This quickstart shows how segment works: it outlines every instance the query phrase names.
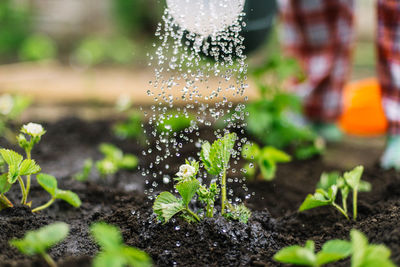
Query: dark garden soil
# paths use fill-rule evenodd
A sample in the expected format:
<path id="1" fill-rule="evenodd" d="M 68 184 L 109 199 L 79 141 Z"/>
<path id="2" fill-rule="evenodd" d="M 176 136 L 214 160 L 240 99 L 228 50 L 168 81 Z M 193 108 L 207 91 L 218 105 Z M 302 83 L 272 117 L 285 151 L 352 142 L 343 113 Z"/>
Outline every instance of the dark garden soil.
<path id="1" fill-rule="evenodd" d="M 335 166 L 325 166 L 321 159 L 317 159 L 280 165 L 276 179 L 272 182 L 250 182 L 247 193 L 241 183 L 230 183 L 236 194 L 243 198 L 254 191 L 254 195 L 245 203 L 254 212 L 248 224 L 227 221 L 219 216 L 190 225 L 177 218 L 165 225 L 157 223 L 152 212 L 152 200 L 142 192 L 151 189 L 152 180 L 146 182 L 139 171 L 134 172 L 122 171 L 106 180 L 99 180 L 95 173 L 88 183 L 80 183 L 71 179 L 72 174 L 78 171 L 87 157 L 100 158 L 96 145 L 102 142 L 111 142 L 126 151 L 140 156 L 144 148 L 133 141 L 122 141 L 114 137 L 110 131 L 110 123 L 106 121 L 86 122 L 76 119 L 66 119 L 59 122 L 46 125 L 47 131 L 32 157 L 42 166 L 43 172 L 55 175 L 59 180 L 59 187 L 74 190 L 81 198 L 83 203 L 80 209 L 76 209 L 63 202 L 57 202 L 47 210 L 37 214 L 32 214 L 29 208 L 20 206 L 0 212 L 0 266 L 47 266 L 40 258 L 27 258 L 8 245 L 8 240 L 14 237 L 22 237 L 27 230 L 32 230 L 56 221 L 64 221 L 72 227 L 67 239 L 52 249 L 51 254 L 61 266 L 90 266 L 91 259 L 96 253 L 98 249 L 88 234 L 88 226 L 97 221 L 105 221 L 116 225 L 121 228 L 126 244 L 145 250 L 152 258 L 156 266 L 281 266 L 270 259 L 276 251 L 287 245 L 302 244 L 308 239 L 315 240 L 318 249 L 325 241 L 334 238 L 348 239 L 349 231 L 354 227 L 366 233 L 372 243 L 385 243 L 392 251 L 392 259 L 396 264 L 400 264 L 400 176 L 393 171 L 385 172 L 376 167 L 367 168 L 363 178 L 373 184 L 373 192 L 360 194 L 359 218 L 356 223 L 346 221 L 344 217 L 331 209 L 318 209 L 298 214 L 297 209 L 307 194 L 313 192 L 322 171 L 336 170 Z M 38 186 L 34 184 L 30 198 L 35 206 L 44 203 L 48 197 Z M 170 174 L 175 173 L 186 155 L 193 152 L 194 147 L 189 146 L 182 151 L 182 160 L 173 159 L 170 163 Z M 16 185 L 8 195 L 16 204 L 20 196 L 19 189 Z M 158 181 L 160 185 L 155 190 L 171 189 L 172 185 L 164 185 Z M 141 157 L 141 164 L 148 164 L 151 158 Z M 336 266 L 349 266 L 349 260 L 334 265 Z M 209 132 L 205 130 L 199 133 L 207 138 Z M 11 147 L 3 141 L 2 146 Z"/>

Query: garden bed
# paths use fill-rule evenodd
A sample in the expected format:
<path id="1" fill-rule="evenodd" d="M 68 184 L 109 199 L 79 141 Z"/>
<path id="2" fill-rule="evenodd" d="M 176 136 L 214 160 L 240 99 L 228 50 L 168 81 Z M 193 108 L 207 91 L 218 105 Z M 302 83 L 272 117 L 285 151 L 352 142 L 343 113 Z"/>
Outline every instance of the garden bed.
<path id="1" fill-rule="evenodd" d="M 106 221 L 121 228 L 126 244 L 145 250 L 152 258 L 155 266 L 281 266 L 272 260 L 272 256 L 283 247 L 296 244 L 304 244 L 307 239 L 315 240 L 317 248 L 326 241 L 333 238 L 348 239 L 350 230 L 355 227 L 365 233 L 372 243 L 385 243 L 392 251 L 392 259 L 396 264 L 400 264 L 400 230 L 398 226 L 400 213 L 400 175 L 392 171 L 384 172 L 375 165 L 366 169 L 363 179 L 372 183 L 372 193 L 360 193 L 359 210 L 359 217 L 357 222 L 346 221 L 342 215 L 330 208 L 312 210 L 300 214 L 296 211 L 307 194 L 313 192 L 320 175 L 323 171 L 340 170 L 334 165 L 327 166 L 320 158 L 306 161 L 297 161 L 279 166 L 276 179 L 272 182 L 251 182 L 247 184 L 248 192 L 243 189 L 243 184 L 233 183 L 229 185 L 239 197 L 245 198 L 248 193 L 255 193 L 245 204 L 254 212 L 248 224 L 228 221 L 219 216 L 191 225 L 179 219 L 172 220 L 164 225 L 157 223 L 152 211 L 153 200 L 142 192 L 151 189 L 153 181 L 142 177 L 139 170 L 135 172 L 121 171 L 106 180 L 91 178 L 89 182 L 81 183 L 71 178 L 82 166 L 84 160 L 89 157 L 99 158 L 98 145 L 102 142 L 111 142 L 125 151 L 139 156 L 141 165 L 146 165 L 153 160 L 151 156 L 141 157 L 143 148 L 135 142 L 119 140 L 111 133 L 111 122 L 107 121 L 88 122 L 77 119 L 67 119 L 44 126 L 47 131 L 40 144 L 35 149 L 33 156 L 45 172 L 57 176 L 61 188 L 71 189 L 79 195 L 82 201 L 82 207 L 76 209 L 63 202 L 56 202 L 50 208 L 33 215 L 28 208 L 20 206 L 13 209 L 7 209 L 0 212 L 0 266 L 47 266 L 40 258 L 27 258 L 8 245 L 8 240 L 14 237 L 22 237 L 27 230 L 35 229 L 56 221 L 64 221 L 72 227 L 68 238 L 51 250 L 50 254 L 63 266 L 90 266 L 91 259 L 96 253 L 98 248 L 90 237 L 88 226 L 97 221 Z M 181 160 L 170 159 L 170 175 L 174 174 L 186 156 L 193 155 L 194 145 L 189 145 L 182 150 Z M 48 197 L 38 185 L 34 184 L 30 197 L 35 206 L 47 201 Z M 7 196 L 16 203 L 20 198 L 19 188 L 14 186 Z M 200 135 L 205 139 L 213 139 L 208 129 L 200 130 Z M 154 192 L 172 188 L 171 184 L 165 185 L 160 181 L 156 181 L 160 184 Z M 349 266 L 349 260 L 336 263 L 335 266 Z M 3 142 L 2 146 L 10 148 L 9 144 Z"/>

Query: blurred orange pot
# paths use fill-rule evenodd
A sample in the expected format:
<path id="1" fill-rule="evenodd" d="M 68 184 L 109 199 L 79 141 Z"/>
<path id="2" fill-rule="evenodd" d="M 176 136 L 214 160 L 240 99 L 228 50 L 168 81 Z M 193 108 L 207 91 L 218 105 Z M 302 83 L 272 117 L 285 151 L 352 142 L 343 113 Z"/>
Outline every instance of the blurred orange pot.
<path id="1" fill-rule="evenodd" d="M 343 100 L 343 113 L 339 120 L 339 125 L 345 132 L 349 134 L 367 136 L 384 134 L 386 131 L 388 123 L 386 119 L 382 105 L 382 99 L 381 90 L 377 78 L 369 78 L 363 80 L 352 82 L 346 85 L 344 89 Z"/>

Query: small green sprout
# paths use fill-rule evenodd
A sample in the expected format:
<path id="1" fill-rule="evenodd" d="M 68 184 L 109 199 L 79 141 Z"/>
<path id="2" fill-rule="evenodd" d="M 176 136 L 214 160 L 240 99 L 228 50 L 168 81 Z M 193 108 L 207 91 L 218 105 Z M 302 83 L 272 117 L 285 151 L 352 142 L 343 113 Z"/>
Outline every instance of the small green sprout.
<path id="1" fill-rule="evenodd" d="M 103 176 L 114 174 L 120 169 L 124 169 L 131 170 L 136 168 L 138 164 L 138 160 L 137 157 L 131 154 L 125 154 L 118 148 L 111 144 L 107 143 L 102 143 L 99 148 L 104 157 L 102 160 L 96 162 L 96 167 L 100 174 Z"/>
<path id="2" fill-rule="evenodd" d="M 394 267 L 397 266 L 391 262 L 390 258 L 391 252 L 386 246 L 382 245 L 369 244 L 367 238 L 364 234 L 357 230 L 354 229 L 350 232 L 352 249 L 353 252 L 351 260 L 351 267 L 373 267 L 377 266 L 382 267 Z"/>
<path id="3" fill-rule="evenodd" d="M 3 159 L 8 165 L 8 172 L 2 175 L 0 179 L 0 190 L 1 198 L 5 198 L 4 195 L 17 180 L 19 182 L 22 194 L 21 204 L 27 204 L 28 190 L 27 192 L 28 187 L 25 187 L 25 184 L 22 178 L 22 176 L 30 177 L 30 175 L 38 173 L 41 169 L 39 165 L 37 165 L 35 161 L 31 159 L 23 159 L 23 156 L 11 150 L 7 149 L 0 149 L 0 153 Z M 7 177 L 7 179 L 4 178 Z"/>
<path id="4" fill-rule="evenodd" d="M 246 176 L 251 179 L 255 177 L 256 171 L 259 167 L 262 176 L 265 180 L 270 181 L 274 179 L 276 174 L 277 163 L 283 163 L 291 161 L 291 156 L 282 151 L 277 149 L 273 147 L 268 146 L 261 149 L 257 144 L 251 143 L 253 144 L 248 144 L 243 147 L 242 154 L 243 158 L 251 162 L 244 167 Z"/>
<path id="5" fill-rule="evenodd" d="M 222 138 L 215 141 L 212 145 L 208 142 L 205 142 L 202 146 L 201 155 L 201 159 L 205 167 L 209 174 L 213 175 L 217 175 L 221 177 L 221 213 L 224 214 L 227 203 L 226 182 L 226 172 L 229 166 L 230 159 L 237 137 L 235 133 L 229 133 Z"/>
<path id="6" fill-rule="evenodd" d="M 17 136 L 17 140 L 20 147 L 24 149 L 26 154 L 27 159 L 31 159 L 31 152 L 36 144 L 40 142 L 41 138 L 46 132 L 42 126 L 42 125 L 35 123 L 30 122 L 29 124 L 23 125 L 21 129 L 21 133 Z M 27 197 L 29 193 L 31 185 L 31 176 L 27 174 L 26 181 L 26 196 Z M 27 198 L 26 198 L 25 198 L 24 204 L 26 204 Z"/>
<path id="7" fill-rule="evenodd" d="M 360 180 L 364 169 L 362 166 L 358 166 L 351 171 L 344 173 L 343 177 L 338 177 L 336 173 L 326 174 L 322 174 L 319 184 L 320 188 L 316 189 L 315 194 L 309 194 L 298 210 L 302 211 L 322 206 L 332 205 L 348 219 L 349 219 L 347 205 L 347 199 L 350 192 L 352 190 L 353 200 L 353 220 L 357 220 L 357 201 L 358 191 L 367 192 L 371 190 L 371 185 L 367 182 Z M 342 206 L 339 206 L 336 202 L 337 194 L 340 189 L 342 200 Z"/>
<path id="8" fill-rule="evenodd" d="M 81 203 L 81 201 L 77 194 L 76 194 L 69 190 L 64 190 L 58 189 L 56 177 L 46 174 L 40 173 L 42 174 L 37 175 L 37 180 L 40 185 L 53 197 L 45 204 L 32 210 L 32 212 L 37 212 L 42 210 L 48 207 L 52 204 L 53 204 L 56 199 L 60 199 L 65 201 L 74 207 L 80 207 Z"/>
<path id="9" fill-rule="evenodd" d="M 251 212 L 244 204 L 240 204 L 238 205 L 231 205 L 230 207 L 230 211 L 227 213 L 226 213 L 225 217 L 232 220 L 236 220 L 241 222 L 245 224 L 247 223 L 251 216 Z"/>
<path id="10" fill-rule="evenodd" d="M 81 182 L 87 181 L 88 179 L 94 164 L 92 159 L 90 158 L 84 161 L 83 169 L 79 172 L 74 175 L 73 178 L 74 179 Z"/>
<path id="11" fill-rule="evenodd" d="M 278 262 L 289 264 L 300 265 L 304 266 L 317 267 L 322 266 L 326 264 L 338 261 L 348 257 L 352 253 L 352 247 L 350 242 L 342 240 L 331 240 L 325 243 L 322 247 L 321 251 L 315 254 L 315 246 L 314 241 L 308 240 L 304 247 L 296 245 L 292 246 L 286 247 L 282 249 L 274 255 L 274 260 Z"/>
<path id="12" fill-rule="evenodd" d="M 93 264 L 94 267 L 107 267 L 111 266 L 116 267 L 122 267 L 126 266 L 137 267 L 148 267 L 152 266 L 152 261 L 148 254 L 136 248 L 128 246 L 123 243 L 123 238 L 120 231 L 117 227 L 101 222 L 93 224 L 90 228 L 91 234 L 95 240 L 98 245 L 100 246 L 101 250 L 94 259 Z"/>
<path id="13" fill-rule="evenodd" d="M 236 139 L 236 134 L 226 134 L 223 138 L 219 139 L 212 144 L 206 142 L 203 144 L 200 156 L 204 167 L 209 174 L 221 177 L 220 188 L 217 183 L 212 181 L 208 187 L 200 183 L 196 176 L 198 175 L 200 165 L 198 161 L 190 161 L 186 160 L 185 164 L 180 166 L 179 171 L 174 179 L 177 183 L 174 187 L 183 198 L 179 199 L 169 192 L 163 192 L 159 194 L 154 203 L 153 208 L 154 212 L 162 222 L 167 223 L 174 215 L 179 214 L 188 222 L 198 222 L 201 218 L 194 212 L 188 206 L 193 197 L 197 194 L 198 200 L 206 206 L 205 217 L 213 218 L 214 214 L 214 209 L 216 197 L 221 193 L 221 214 L 228 219 L 237 220 L 246 224 L 252 213 L 243 204 L 239 205 L 233 205 L 226 200 L 226 172 L 229 166 L 229 163 Z M 227 205 L 229 210 L 224 210 Z"/>
<path id="14" fill-rule="evenodd" d="M 181 213 L 185 220 L 189 222 L 193 222 L 200 221 L 199 216 L 190 209 L 188 205 L 196 193 L 200 186 L 199 180 L 194 179 L 189 181 L 183 181 L 176 186 L 177 191 L 178 191 L 182 198 L 179 199 L 169 192 L 162 192 L 156 199 L 154 203 L 153 208 L 154 213 L 158 215 L 158 217 L 162 222 L 167 223 L 175 214 Z"/>
<path id="15" fill-rule="evenodd" d="M 214 214 L 214 205 L 216 197 L 220 194 L 220 190 L 216 183 L 211 183 L 209 187 L 203 186 L 205 185 L 200 185 L 200 187 L 197 192 L 198 196 L 198 197 L 201 202 L 206 204 L 206 216 L 210 218 L 212 218 Z"/>
<path id="16" fill-rule="evenodd" d="M 22 253 L 29 256 L 38 255 L 42 256 L 47 263 L 52 267 L 56 267 L 57 265 L 47 252 L 48 249 L 65 239 L 67 236 L 69 231 L 69 227 L 66 223 L 58 222 L 41 228 L 35 231 L 30 231 L 26 233 L 23 239 L 14 239 L 10 241 L 10 245 L 15 247 Z"/>
<path id="17" fill-rule="evenodd" d="M 183 130 L 190 127 L 192 122 L 196 120 L 196 119 L 193 115 L 189 114 L 184 114 L 174 111 L 170 111 L 172 112 L 168 112 L 164 115 L 165 117 L 166 118 L 157 123 L 157 130 L 159 133 L 163 133 L 165 134 L 170 132 L 175 133 Z"/>

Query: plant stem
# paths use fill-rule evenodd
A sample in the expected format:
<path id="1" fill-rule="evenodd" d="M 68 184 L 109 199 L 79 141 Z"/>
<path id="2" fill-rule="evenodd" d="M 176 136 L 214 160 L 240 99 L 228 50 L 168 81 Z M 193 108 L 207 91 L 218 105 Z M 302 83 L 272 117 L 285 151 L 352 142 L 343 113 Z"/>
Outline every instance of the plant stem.
<path id="1" fill-rule="evenodd" d="M 30 190 L 31 182 L 31 175 L 27 175 L 26 190 L 26 195 L 25 202 L 22 204 L 26 204 L 27 198 Z M 30 150 L 26 150 L 26 155 L 28 160 L 29 159 L 30 161 L 31 157 L 31 152 Z"/>
<path id="2" fill-rule="evenodd" d="M 1 194 L 0 195 L 0 209 L 4 208 L 13 207 L 13 204 L 11 202 L 5 195 Z"/>
<path id="3" fill-rule="evenodd" d="M 347 198 L 342 198 L 342 202 L 343 208 L 346 213 L 348 212 L 347 203 Z"/>
<path id="4" fill-rule="evenodd" d="M 345 216 L 347 220 L 350 220 L 347 214 L 340 206 L 335 203 L 331 204 L 337 209 Z"/>
<path id="5" fill-rule="evenodd" d="M 224 169 L 221 181 L 221 214 L 223 214 L 225 213 L 226 195 L 226 169 Z"/>
<path id="6" fill-rule="evenodd" d="M 212 204 L 211 206 L 212 202 L 208 201 L 206 209 L 207 210 L 206 215 L 208 218 L 212 218 L 213 216 L 213 212 L 214 214 L 213 209 L 214 211 Z"/>
<path id="7" fill-rule="evenodd" d="M 55 200 L 55 198 L 52 198 L 52 199 L 47 202 L 47 203 L 32 210 L 33 214 L 35 212 L 37 212 L 46 208 L 50 206 Z"/>
<path id="8" fill-rule="evenodd" d="M 43 254 L 42 255 L 42 256 L 46 262 L 47 262 L 49 266 L 53 267 L 57 267 L 57 266 L 56 262 L 52 259 L 50 255 L 46 253 L 45 253 Z"/>
<path id="9" fill-rule="evenodd" d="M 196 214 L 192 211 L 191 211 L 189 207 L 186 207 L 187 212 L 193 216 L 199 223 L 200 221 L 200 219 L 197 214 Z"/>
<path id="10" fill-rule="evenodd" d="M 26 202 L 26 196 L 27 198 L 25 186 L 22 178 L 20 177 L 22 176 L 18 176 L 18 178 L 17 178 L 19 182 L 21 188 L 22 196 L 21 204 L 25 204 Z"/>
<path id="11" fill-rule="evenodd" d="M 358 191 L 357 187 L 354 191 L 353 189 L 353 220 L 356 221 L 357 217 L 357 199 Z"/>

